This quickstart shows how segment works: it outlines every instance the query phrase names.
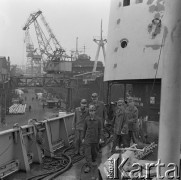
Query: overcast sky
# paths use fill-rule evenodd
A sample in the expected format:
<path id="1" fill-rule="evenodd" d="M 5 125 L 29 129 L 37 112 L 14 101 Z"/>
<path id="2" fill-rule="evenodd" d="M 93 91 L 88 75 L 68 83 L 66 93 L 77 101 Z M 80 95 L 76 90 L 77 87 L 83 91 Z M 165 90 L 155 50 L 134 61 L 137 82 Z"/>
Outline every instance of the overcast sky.
<path id="1" fill-rule="evenodd" d="M 95 42 L 93 42 L 93 37 L 100 35 L 100 23 L 103 18 L 103 36 L 107 37 L 108 24 L 110 5 L 110 0 L 0 0 L 0 56 L 9 56 L 12 64 L 17 64 L 21 65 L 26 63 L 25 55 L 25 46 L 24 41 L 25 33 L 22 29 L 31 13 L 41 10 L 45 18 L 46 19 L 58 40 L 64 49 L 66 49 L 67 54 L 70 54 L 70 50 L 75 49 L 76 37 L 80 38 L 79 39 L 79 50 L 83 50 L 84 44 L 86 48 L 85 51 L 89 56 L 90 54 L 92 60 L 94 60 L 96 54 L 97 46 Z M 33 41 L 37 41 L 33 30 L 34 27 L 30 27 L 33 29 L 30 32 Z M 99 60 L 103 60 L 102 51 Z"/>

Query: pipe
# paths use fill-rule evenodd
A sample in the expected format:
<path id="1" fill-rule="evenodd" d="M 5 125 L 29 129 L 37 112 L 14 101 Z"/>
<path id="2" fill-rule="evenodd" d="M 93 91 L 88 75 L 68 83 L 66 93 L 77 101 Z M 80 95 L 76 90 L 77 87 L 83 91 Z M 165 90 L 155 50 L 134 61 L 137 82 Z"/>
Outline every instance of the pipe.
<path id="1" fill-rule="evenodd" d="M 181 113 L 180 115 L 181 108 L 180 103 L 181 103 L 180 99 L 181 87 L 181 75 L 180 77 L 181 69 L 181 20 L 181 0 L 165 0 L 165 12 L 163 24 L 165 25 L 164 30 L 164 41 L 165 41 L 163 49 L 162 57 L 163 67 L 161 94 L 161 100 L 160 119 L 159 140 L 158 159 L 167 166 L 164 168 L 162 168 L 161 175 L 165 176 L 165 171 L 172 168 L 167 168 L 168 163 L 173 163 L 179 167 L 180 157 L 180 141 Z M 174 174 L 171 172 L 170 176 Z M 166 176 L 164 179 L 168 179 Z"/>

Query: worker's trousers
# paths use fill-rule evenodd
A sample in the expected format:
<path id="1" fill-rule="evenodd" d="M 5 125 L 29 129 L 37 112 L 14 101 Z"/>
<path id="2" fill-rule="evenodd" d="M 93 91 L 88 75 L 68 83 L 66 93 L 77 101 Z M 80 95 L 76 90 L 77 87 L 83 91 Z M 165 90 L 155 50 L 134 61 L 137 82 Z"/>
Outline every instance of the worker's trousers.
<path id="1" fill-rule="evenodd" d="M 83 152 L 83 146 L 82 149 L 81 148 L 83 136 L 83 130 L 75 130 L 75 152 L 76 154 L 81 152 L 79 151 L 82 150 Z"/>
<path id="2" fill-rule="evenodd" d="M 129 131 L 128 134 L 128 142 L 130 146 L 131 141 L 132 139 L 132 142 L 137 144 L 139 141 L 139 135 L 138 131 Z"/>
<path id="3" fill-rule="evenodd" d="M 90 165 L 93 163 L 91 162 L 95 162 L 96 161 L 98 152 L 97 151 L 98 143 L 86 143 L 84 144 L 85 150 L 85 158 L 89 166 Z"/>
<path id="4" fill-rule="evenodd" d="M 128 134 L 123 134 L 119 135 L 115 133 L 113 137 L 113 145 L 112 150 L 114 151 L 116 146 L 121 147 L 125 148 L 123 147 L 129 147 L 130 140 L 128 139 L 130 139 Z"/>

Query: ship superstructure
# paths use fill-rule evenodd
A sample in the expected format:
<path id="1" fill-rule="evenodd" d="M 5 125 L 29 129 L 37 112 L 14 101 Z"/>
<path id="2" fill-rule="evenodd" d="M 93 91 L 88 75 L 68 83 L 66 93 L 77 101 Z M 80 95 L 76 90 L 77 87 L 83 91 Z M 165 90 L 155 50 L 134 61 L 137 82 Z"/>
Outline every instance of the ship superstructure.
<path id="1" fill-rule="evenodd" d="M 111 4 L 108 35 L 108 42 L 106 52 L 106 63 L 105 67 L 104 80 L 109 83 L 109 97 L 108 102 L 113 101 L 122 96 L 126 97 L 130 95 L 134 97 L 136 105 L 138 106 L 141 117 L 148 118 L 154 121 L 158 121 L 159 117 L 160 100 L 162 65 L 161 55 L 164 42 L 164 38 L 167 32 L 162 21 L 165 9 L 163 0 L 116 0 L 112 0 Z M 119 91 L 119 93 L 110 93 L 118 90 L 117 86 L 123 86 L 124 92 Z"/>

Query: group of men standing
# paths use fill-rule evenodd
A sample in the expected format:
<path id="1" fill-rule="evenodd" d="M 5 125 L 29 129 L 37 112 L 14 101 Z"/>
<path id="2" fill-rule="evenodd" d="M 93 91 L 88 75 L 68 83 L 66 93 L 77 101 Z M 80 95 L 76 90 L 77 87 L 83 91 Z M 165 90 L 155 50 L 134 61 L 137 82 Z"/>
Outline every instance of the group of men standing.
<path id="1" fill-rule="evenodd" d="M 85 172 L 89 172 L 90 170 L 91 165 L 96 165 L 96 160 L 99 149 L 99 144 L 102 140 L 102 130 L 104 126 L 107 122 L 107 115 L 106 108 L 103 102 L 99 101 L 98 99 L 98 95 L 97 93 L 93 93 L 91 97 L 91 101 L 88 106 L 88 104 L 86 99 L 82 99 L 80 103 L 80 107 L 76 108 L 75 110 L 75 114 L 73 124 L 73 130 L 75 130 L 75 154 L 82 154 L 84 153 L 87 163 L 87 167 L 85 168 Z M 84 144 L 84 148 L 81 147 L 82 142 Z"/>
<path id="2" fill-rule="evenodd" d="M 130 147 L 131 138 L 135 144 L 138 134 L 138 127 L 137 123 L 138 117 L 138 109 L 134 106 L 134 102 L 132 97 L 128 98 L 126 104 L 124 99 L 120 98 L 117 102 L 117 104 L 113 120 L 108 120 L 107 112 L 104 103 L 98 100 L 98 93 L 93 93 L 91 97 L 92 101 L 88 104 L 86 99 L 82 99 L 80 103 L 80 107 L 75 109 L 75 114 L 72 128 L 75 130 L 75 154 L 84 154 L 87 162 L 87 166 L 84 171 L 89 172 L 91 166 L 96 164 L 97 155 L 100 150 L 99 145 L 102 141 L 103 131 L 104 126 L 108 123 L 112 123 L 114 130 L 114 134 L 112 152 L 114 152 L 116 146 Z M 80 145 L 83 143 L 84 147 Z"/>

